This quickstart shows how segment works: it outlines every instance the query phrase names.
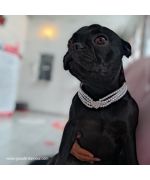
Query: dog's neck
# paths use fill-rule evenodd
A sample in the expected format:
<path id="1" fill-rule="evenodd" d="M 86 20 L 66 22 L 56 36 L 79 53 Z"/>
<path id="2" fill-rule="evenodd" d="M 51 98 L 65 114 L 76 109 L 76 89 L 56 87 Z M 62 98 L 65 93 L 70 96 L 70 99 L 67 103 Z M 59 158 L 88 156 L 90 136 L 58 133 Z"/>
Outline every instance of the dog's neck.
<path id="1" fill-rule="evenodd" d="M 123 84 L 125 82 L 125 78 L 123 68 L 122 66 L 121 69 L 119 73 L 113 78 L 113 82 L 112 80 L 108 81 L 106 82 L 108 83 L 101 82 L 100 81 L 96 87 L 88 85 L 83 83 L 82 86 L 82 90 L 94 100 L 99 100 L 99 99 L 104 97 L 116 90 L 120 88 Z"/>

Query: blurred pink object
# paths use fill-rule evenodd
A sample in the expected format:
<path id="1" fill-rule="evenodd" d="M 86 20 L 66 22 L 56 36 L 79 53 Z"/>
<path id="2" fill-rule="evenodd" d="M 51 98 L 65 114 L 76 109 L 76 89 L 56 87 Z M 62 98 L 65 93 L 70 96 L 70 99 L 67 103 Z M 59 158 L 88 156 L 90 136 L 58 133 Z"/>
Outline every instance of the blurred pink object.
<path id="1" fill-rule="evenodd" d="M 50 140 L 46 140 L 45 142 L 44 140 L 44 144 L 47 146 L 52 146 L 56 144 L 54 142 Z"/>
<path id="2" fill-rule="evenodd" d="M 52 123 L 52 127 L 59 130 L 63 130 L 65 125 L 65 123 L 64 122 L 56 121 Z"/>
<path id="3" fill-rule="evenodd" d="M 136 133 L 137 154 L 140 165 L 141 164 L 150 165 L 150 58 L 145 58 L 138 60 L 131 64 L 125 71 L 125 75 L 128 87 L 128 89 L 133 98 L 135 99 L 139 106 L 140 113 L 139 114 L 139 120 Z"/>
<path id="4" fill-rule="evenodd" d="M 20 59 L 21 57 L 19 50 L 20 49 L 19 44 L 14 45 L 6 44 L 5 44 L 3 48 L 3 50 L 11 53 L 17 55 Z"/>

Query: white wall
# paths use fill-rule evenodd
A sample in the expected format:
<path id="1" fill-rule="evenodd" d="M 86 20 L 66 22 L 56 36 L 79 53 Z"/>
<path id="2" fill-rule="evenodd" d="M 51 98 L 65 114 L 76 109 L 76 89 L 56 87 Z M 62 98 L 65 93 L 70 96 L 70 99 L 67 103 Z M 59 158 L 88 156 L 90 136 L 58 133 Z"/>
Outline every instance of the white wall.
<path id="1" fill-rule="evenodd" d="M 80 27 L 94 23 L 98 23 L 105 26 L 109 27 L 121 34 L 123 34 L 125 30 L 125 25 L 132 25 L 128 29 L 128 33 L 133 32 L 134 16 L 130 17 L 130 16 L 84 16 L 32 16 L 28 18 L 28 28 L 26 46 L 24 60 L 22 63 L 21 75 L 20 79 L 19 88 L 18 100 L 26 101 L 29 105 L 30 109 L 35 110 L 47 112 L 59 113 L 64 114 L 68 114 L 69 109 L 71 102 L 72 97 L 77 90 L 79 83 L 76 79 L 67 72 L 64 71 L 62 62 L 64 54 L 65 54 L 68 40 L 74 31 L 76 31 Z M 41 53 L 50 53 L 54 54 L 54 63 L 52 75 L 52 81 L 47 83 L 36 81 L 36 73 L 33 72 L 38 67 Z M 38 32 L 41 27 L 46 24 L 55 25 L 59 30 L 58 37 L 54 40 L 46 40 L 42 39 L 38 36 Z"/>
<path id="2" fill-rule="evenodd" d="M 25 59 L 22 65 L 19 94 L 18 95 L 18 100 L 26 101 L 29 105 L 30 109 L 39 111 L 59 113 L 64 114 L 68 113 L 74 88 L 78 82 L 77 80 L 68 73 L 63 70 L 63 66 L 62 62 L 64 53 L 65 55 L 67 41 L 72 33 L 72 29 L 74 26 L 72 23 L 72 28 L 70 28 L 70 23 L 59 20 L 49 20 L 51 19 L 46 20 L 43 18 L 32 18 L 29 20 L 28 35 L 25 54 L 24 59 Z M 40 82 L 33 79 L 35 79 L 33 71 L 34 67 L 38 68 L 41 53 L 50 53 L 54 54 L 54 60 L 52 76 L 52 80 L 48 83 Z M 54 24 L 59 30 L 58 38 L 52 41 L 48 40 L 43 40 L 38 36 L 38 32 L 41 26 L 48 23 L 49 24 Z"/>

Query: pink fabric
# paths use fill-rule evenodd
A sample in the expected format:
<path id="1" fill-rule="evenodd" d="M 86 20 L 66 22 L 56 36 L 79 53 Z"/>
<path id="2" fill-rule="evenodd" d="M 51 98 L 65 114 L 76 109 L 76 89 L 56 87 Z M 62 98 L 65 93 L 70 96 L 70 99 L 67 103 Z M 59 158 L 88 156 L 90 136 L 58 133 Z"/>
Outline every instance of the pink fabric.
<path id="1" fill-rule="evenodd" d="M 139 120 L 136 132 L 136 137 L 137 153 L 138 159 L 140 164 L 150 164 L 150 116 L 150 58 L 146 58 L 148 59 L 141 59 L 136 61 L 128 67 L 125 71 L 125 75 L 128 86 L 129 91 L 132 96 L 136 101 L 138 103 L 140 112 L 139 116 Z"/>

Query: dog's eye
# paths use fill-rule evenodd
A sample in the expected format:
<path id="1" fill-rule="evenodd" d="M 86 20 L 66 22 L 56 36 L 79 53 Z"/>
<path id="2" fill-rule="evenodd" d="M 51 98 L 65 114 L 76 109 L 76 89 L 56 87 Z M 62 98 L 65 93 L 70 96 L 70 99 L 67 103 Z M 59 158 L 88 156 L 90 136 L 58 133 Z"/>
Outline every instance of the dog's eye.
<path id="1" fill-rule="evenodd" d="M 103 45 L 107 42 L 107 38 L 104 36 L 99 36 L 95 38 L 95 43 L 98 45 Z"/>

